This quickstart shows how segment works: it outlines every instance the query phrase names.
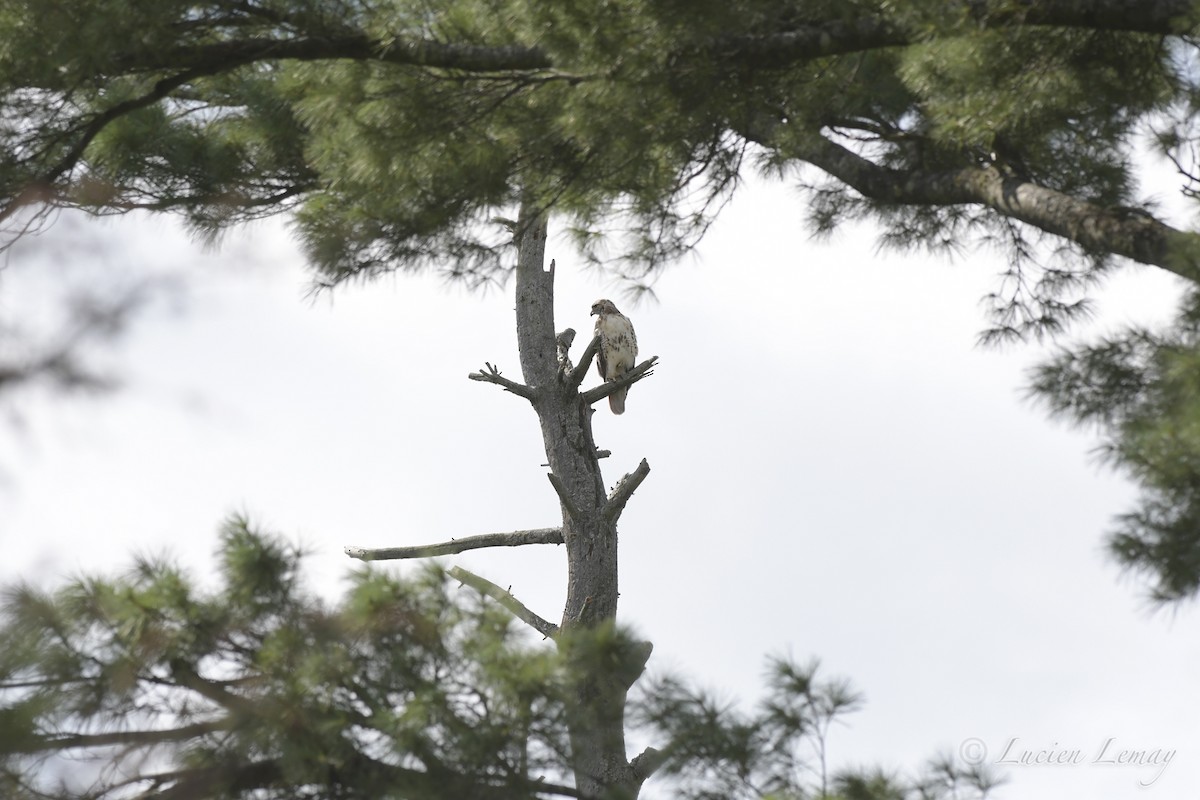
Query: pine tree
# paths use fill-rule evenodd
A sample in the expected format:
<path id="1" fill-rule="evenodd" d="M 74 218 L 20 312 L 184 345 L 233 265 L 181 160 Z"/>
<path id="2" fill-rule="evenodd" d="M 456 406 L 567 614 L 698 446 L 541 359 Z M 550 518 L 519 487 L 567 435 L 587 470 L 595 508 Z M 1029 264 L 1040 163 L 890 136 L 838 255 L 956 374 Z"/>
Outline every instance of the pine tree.
<path id="1" fill-rule="evenodd" d="M 1138 145 L 1151 130 L 1152 146 L 1178 164 L 1184 191 L 1195 193 L 1195 74 L 1191 61 L 1197 13 L 1191 0 L 1050 0 L 1046 2 L 883 0 L 695 2 L 458 0 L 433 5 L 402 0 L 227 0 L 139 3 L 127 0 L 9 3 L 0 10 L 0 219 L 17 235 L 69 207 L 104 215 L 138 209 L 181 214 L 201 233 L 275 213 L 291 216 L 322 286 L 396 270 L 436 269 L 476 285 L 514 274 L 522 383 L 489 364 L 475 375 L 529 401 L 538 416 L 562 523 L 571 576 L 562 620 L 550 624 L 487 582 L 477 584 L 554 638 L 575 682 L 566 712 L 576 785 L 583 796 L 633 797 L 661 756 L 652 751 L 628 761 L 623 740 L 626 696 L 649 656 L 649 645 L 617 637 L 617 520 L 650 467 L 644 461 L 607 493 L 590 427 L 590 406 L 611 391 L 650 375 L 652 358 L 615 383 L 578 391 L 596 344 L 586 345 L 575 369 L 559 369 L 552 307 L 554 270 L 543 265 L 548 216 L 573 229 L 584 252 L 646 289 L 659 268 L 691 247 L 751 166 L 784 173 L 802 170 L 813 229 L 822 233 L 853 217 L 878 221 L 888 244 L 951 250 L 982 242 L 1001 245 L 1011 258 L 1010 276 L 994 297 L 992 340 L 1055 333 L 1087 309 L 1083 290 L 1125 258 L 1197 281 L 1200 237 L 1159 219 L 1136 185 Z M 1161 524 L 1151 520 L 1171 543 L 1140 549 L 1137 563 L 1155 571 L 1197 560 L 1173 558 L 1186 524 Z M 1161 474 L 1185 483 L 1196 478 L 1186 447 L 1170 455 Z"/>
<path id="2" fill-rule="evenodd" d="M 221 532 L 220 587 L 200 592 L 191 577 L 170 563 L 140 558 L 127 576 L 114 581 L 88 576 L 49 595 L 26 585 L 8 591 L 1 640 L 0 790 L 6 798 L 114 798 L 325 797 L 329 798 L 440 797 L 515 798 L 573 794 L 546 777 L 565 775 L 562 696 L 554 691 L 558 669 L 552 650 L 532 647 L 506 611 L 478 596 L 454 597 L 448 577 L 433 566 L 404 582 L 375 569 L 357 572 L 343 602 L 333 609 L 304 590 L 297 550 L 235 518 Z"/>
<path id="3" fill-rule="evenodd" d="M 0 615 L 0 794 L 9 800 L 74 800 L 251 798 L 509 800 L 585 796 L 572 784 L 571 728 L 579 664 L 638 645 L 615 628 L 557 649 L 539 641 L 504 608 L 459 582 L 472 576 L 427 565 L 405 580 L 370 565 L 355 572 L 345 596 L 333 606 L 306 591 L 298 549 L 236 517 L 221 529 L 217 584 L 201 590 L 195 576 L 166 561 L 140 557 L 122 578 L 81 577 L 50 593 L 27 585 L 7 588 Z M 667 745 L 658 761 L 684 798 L 815 798 L 947 798 L 969 787 L 971 797 L 985 797 L 991 785 L 986 775 L 938 763 L 914 783 L 878 773 L 826 775 L 824 755 L 829 727 L 861 702 L 844 682 L 817 679 L 817 667 L 776 660 L 762 708 L 751 717 L 670 676 L 662 676 L 633 698 L 632 724 Z"/>
<path id="4" fill-rule="evenodd" d="M 16 226 L 32 210 L 66 206 L 113 214 L 135 208 L 179 212 L 204 231 L 267 214 L 294 212 L 313 260 L 326 281 L 432 264 L 469 279 L 485 280 L 503 267 L 491 218 L 525 199 L 578 227 L 585 246 L 623 215 L 631 235 L 619 250 L 636 278 L 688 247 L 733 188 L 748 159 L 776 169 L 815 165 L 832 180 L 809 187 L 813 222 L 822 231 L 849 216 L 868 215 L 883 223 L 891 243 L 957 247 L 977 236 L 998 238 L 1021 264 L 1044 233 L 1074 254 L 1084 275 L 1053 275 L 1009 327 L 1050 325 L 1071 307 L 1053 303 L 1059 289 L 1120 255 L 1196 279 L 1196 238 L 1159 220 L 1137 195 L 1134 147 L 1149 129 L 1159 150 L 1177 160 L 1186 190 L 1194 191 L 1193 71 L 1187 62 L 1196 11 L 1188 0 L 1054 0 L 1033 5 L 998 0 L 931 5 L 921 2 L 630 2 L 593 0 L 561 7 L 504 0 L 424 4 L 390 0 L 272 0 L 141 5 L 117 0 L 9 4 L 0 17 L 3 124 L 0 193 L 4 217 Z"/>
<path id="5" fill-rule="evenodd" d="M 1104 432 L 1101 456 L 1114 466 L 1127 472 L 1145 490 L 1137 508 L 1120 516 L 1108 540 L 1109 551 L 1120 564 L 1149 579 L 1151 599 L 1157 603 L 1177 602 L 1195 596 L 1200 587 L 1200 344 L 1196 298 L 1193 294 L 1181 319 L 1167 332 L 1136 328 L 1076 350 L 1065 350 L 1035 371 L 1031 389 L 1056 414 Z"/>

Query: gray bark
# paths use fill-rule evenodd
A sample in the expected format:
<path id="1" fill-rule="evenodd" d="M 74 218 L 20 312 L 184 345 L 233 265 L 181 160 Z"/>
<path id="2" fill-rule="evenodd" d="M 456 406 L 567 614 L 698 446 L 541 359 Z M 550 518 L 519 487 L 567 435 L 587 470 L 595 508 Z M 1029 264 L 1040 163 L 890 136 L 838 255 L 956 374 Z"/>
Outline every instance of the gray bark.
<path id="1" fill-rule="evenodd" d="M 592 410 L 571 384 L 559 375 L 553 310 L 553 270 L 544 269 L 546 217 L 525 204 L 517 228 L 516 312 L 520 361 L 526 385 L 534 389 L 532 403 L 538 416 L 554 486 L 560 497 L 563 536 L 568 556 L 568 588 L 558 645 L 567 658 L 575 697 L 568 721 L 577 789 L 586 798 L 636 798 L 643 778 L 627 760 L 624 735 L 625 694 L 642 666 L 618 659 L 596 659 L 594 646 L 575 646 L 592 632 L 602 632 L 615 621 L 618 595 L 617 537 L 615 519 L 605 513 L 607 498 L 590 424 Z M 643 664 L 648 650 L 639 655 Z"/>

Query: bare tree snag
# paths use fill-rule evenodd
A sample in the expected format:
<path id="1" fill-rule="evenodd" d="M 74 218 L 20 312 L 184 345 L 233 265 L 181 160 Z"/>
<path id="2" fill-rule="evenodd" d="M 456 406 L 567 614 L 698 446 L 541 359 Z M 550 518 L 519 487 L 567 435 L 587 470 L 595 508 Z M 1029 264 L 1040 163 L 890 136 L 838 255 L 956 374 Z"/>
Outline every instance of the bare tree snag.
<path id="1" fill-rule="evenodd" d="M 515 236 L 518 252 L 516 275 L 517 334 L 524 380 L 534 391 L 533 405 L 539 420 L 554 488 L 559 497 L 568 562 L 568 589 L 560 630 L 571 641 L 612 627 L 616 618 L 618 591 L 617 535 L 614 522 L 604 514 L 608 501 L 591 428 L 590 402 L 576 390 L 598 343 L 594 342 L 565 381 L 560 381 L 553 310 L 553 272 L 543 268 L 546 233 L 545 215 L 526 202 L 522 207 Z M 560 634 L 560 648 L 569 662 L 576 702 L 570 707 L 569 725 L 576 782 L 581 796 L 591 798 L 636 798 L 641 783 L 625 753 L 624 715 L 630 670 L 628 660 L 590 658 L 590 648 L 565 646 Z M 629 383 L 650 371 L 648 365 Z"/>
<path id="2" fill-rule="evenodd" d="M 575 332 L 567 328 L 556 336 L 553 309 L 554 264 L 545 269 L 546 218 L 543 211 L 524 201 L 517 222 L 511 225 L 517 250 L 516 285 L 516 325 L 523 384 L 506 378 L 490 363 L 469 378 L 497 385 L 530 401 L 538 417 L 549 468 L 548 477 L 559 501 L 562 527 L 477 536 L 430 545 L 376 549 L 346 548 L 348 556 L 365 560 L 423 557 L 452 554 L 476 548 L 541 543 L 564 543 L 568 564 L 567 595 L 560 625 L 553 625 L 525 607 L 508 591 L 479 576 L 455 566 L 448 574 L 495 600 L 547 638 L 553 638 L 566 663 L 573 700 L 567 707 L 577 796 L 597 800 L 633 800 L 656 763 L 656 751 L 648 750 L 631 763 L 625 752 L 625 694 L 642 673 L 653 647 L 620 634 L 615 628 L 618 594 L 617 521 L 629 498 L 650 472 L 646 460 L 619 481 L 611 496 L 606 491 L 598 460 L 609 453 L 596 448 L 591 427 L 592 404 L 618 389 L 649 376 L 658 358 L 643 362 L 618 379 L 581 393 L 578 389 L 600 345 L 598 336 L 591 339 L 578 364 L 572 365 L 569 353 Z"/>

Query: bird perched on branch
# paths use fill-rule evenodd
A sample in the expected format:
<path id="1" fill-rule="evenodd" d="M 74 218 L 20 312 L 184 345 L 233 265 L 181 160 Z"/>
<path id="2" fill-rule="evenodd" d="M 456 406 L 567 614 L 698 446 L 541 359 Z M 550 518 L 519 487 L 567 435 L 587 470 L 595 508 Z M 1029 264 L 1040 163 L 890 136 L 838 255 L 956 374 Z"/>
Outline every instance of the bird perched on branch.
<path id="1" fill-rule="evenodd" d="M 594 332 L 601 338 L 597 366 L 603 381 L 610 382 L 619 378 L 635 365 L 637 354 L 637 341 L 633 327 L 629 319 L 620 313 L 610 300 L 600 299 L 591 306 L 591 315 L 598 315 Z M 625 401 L 628 390 L 627 385 L 608 395 L 610 407 L 614 414 L 623 414 L 625 407 Z"/>

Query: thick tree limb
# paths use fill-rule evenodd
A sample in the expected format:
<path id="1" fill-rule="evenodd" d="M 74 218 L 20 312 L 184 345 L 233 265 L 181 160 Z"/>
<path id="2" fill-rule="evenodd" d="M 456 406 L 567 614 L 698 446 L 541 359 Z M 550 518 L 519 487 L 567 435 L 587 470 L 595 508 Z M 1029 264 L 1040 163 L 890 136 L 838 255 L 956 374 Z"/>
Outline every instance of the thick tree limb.
<path id="1" fill-rule="evenodd" d="M 482 73 L 539 71 L 551 68 L 550 60 L 539 48 L 516 45 L 486 46 L 437 42 L 423 39 L 390 38 L 386 42 L 355 33 L 350 34 L 282 39 L 259 38 L 166 48 L 118 60 L 103 71 L 109 75 L 142 74 L 171 70 L 174 74 L 161 78 L 148 93 L 117 104 L 85 121 L 70 136 L 76 140 L 65 154 L 48 167 L 32 177 L 24 189 L 0 207 L 0 221 L 8 218 L 21 207 L 50 199 L 58 195 L 53 185 L 60 177 L 74 169 L 93 140 L 112 122 L 132 112 L 163 100 L 176 90 L 197 79 L 229 72 L 241 67 L 264 61 L 287 60 L 305 61 L 342 59 L 371 60 L 419 67 L 452 69 L 459 72 Z M 579 76 L 569 76 L 573 83 L 583 79 Z"/>
<path id="2" fill-rule="evenodd" d="M 208 75 L 261 61 L 346 59 L 382 61 L 393 64 L 478 73 L 544 71 L 560 66 L 541 47 L 517 44 L 476 45 L 397 36 L 381 40 L 358 32 L 279 39 L 257 38 L 179 46 L 131 56 L 114 64 L 111 73 L 134 72 L 186 67 L 208 70 Z M 1185 32 L 1196 16 L 1191 0 L 1049 0 L 1016 6 L 1006 0 L 971 0 L 967 3 L 974 18 L 991 26 L 1039 25 L 1152 33 L 1167 35 Z M 867 16 L 849 22 L 839 19 L 763 34 L 738 34 L 715 38 L 701 49 L 705 57 L 722 56 L 756 67 L 781 66 L 814 58 L 913 43 L 912 37 L 881 17 Z"/>
<path id="3" fill-rule="evenodd" d="M 484 595 L 493 598 L 517 617 L 528 624 L 548 639 L 555 637 L 559 630 L 557 626 L 540 617 L 517 600 L 512 594 L 486 579 L 460 567 L 456 566 L 450 569 L 447 574 Z"/>
<path id="4" fill-rule="evenodd" d="M 703 49 L 710 58 L 716 58 L 741 66 L 761 69 L 780 68 L 816 58 L 907 44 L 910 40 L 909 35 L 889 21 L 878 17 L 865 17 L 846 22 L 837 20 L 817 25 L 803 25 L 790 30 L 763 34 L 733 34 L 712 39 Z"/>
<path id="5" fill-rule="evenodd" d="M 603 517 L 615 525 L 631 496 L 649 474 L 650 468 L 647 460 L 643 458 L 639 465 L 632 473 L 628 473 L 620 479 L 609 498 L 602 512 Z"/>
<path id="6" fill-rule="evenodd" d="M 150 71 L 187 65 L 192 68 L 211 70 L 211 74 L 262 61 L 292 60 L 307 61 L 341 59 L 382 61 L 402 65 L 449 69 L 461 72 L 485 73 L 546 70 L 554 65 L 541 48 L 518 45 L 477 45 L 398 37 L 384 41 L 359 33 L 347 33 L 341 35 L 301 37 L 292 39 L 248 39 L 183 46 L 161 50 L 152 54 L 140 53 L 114 65 L 118 72 Z"/>
<path id="7" fill-rule="evenodd" d="M 665 763 L 667 759 L 667 754 L 653 747 L 648 747 L 630 762 L 634 775 L 639 781 L 643 782 Z"/>
<path id="8" fill-rule="evenodd" d="M 245 697 L 231 692 L 222 684 L 203 677 L 196 672 L 193 666 L 182 661 L 175 661 L 170 664 L 172 677 L 178 685 L 188 689 L 235 714 L 253 715 L 257 709 L 255 703 Z"/>
<path id="9" fill-rule="evenodd" d="M 469 550 L 493 547 L 509 547 L 533 544 L 563 544 L 562 528 L 543 528 L 518 531 L 477 535 L 435 544 L 373 549 L 352 546 L 344 548 L 344 552 L 349 557 L 365 561 L 390 560 L 433 557 L 461 553 Z"/>
<path id="10" fill-rule="evenodd" d="M 506 800 L 513 797 L 513 779 L 493 784 L 474 778 L 431 773 L 391 764 L 358 753 L 343 762 L 329 767 L 331 778 L 335 783 L 342 774 L 348 786 L 387 786 L 405 796 L 438 797 L 467 797 L 482 800 Z M 240 794 L 271 787 L 289 790 L 288 777 L 277 759 L 191 768 L 142 776 L 137 782 L 146 781 L 152 785 L 138 797 L 144 800 L 206 800 L 217 795 Z M 519 781 L 520 788 L 531 795 L 555 795 L 578 797 L 578 793 L 574 788 L 538 780 Z"/>
<path id="11" fill-rule="evenodd" d="M 508 44 L 481 45 L 392 36 L 377 38 L 361 32 L 341 31 L 281 38 L 266 36 L 158 48 L 115 59 L 98 70 L 111 77 L 174 72 L 161 78 L 151 91 L 81 121 L 67 136 L 74 140 L 65 154 L 44 167 L 32 169 L 28 180 L 0 207 L 0 220 L 24 206 L 63 196 L 56 182 L 75 168 L 93 139 L 115 119 L 161 100 L 193 80 L 225 73 L 251 64 L 283 60 L 315 61 L 344 59 L 382 62 L 418 68 L 452 70 L 456 74 L 479 75 L 525 73 L 578 82 L 583 76 L 554 73 L 554 59 L 537 45 Z M 729 34 L 698 45 L 687 45 L 667 58 L 667 64 L 720 60 L 735 68 L 768 69 L 784 68 L 818 58 L 914 44 L 932 33 L 906 31 L 882 16 L 865 15 L 852 19 L 834 19 L 777 30 Z M 1177 36 L 1194 31 L 1198 15 L 1191 0 L 1049 0 L 1015 5 L 1007 0 L 966 0 L 963 6 L 979 26 L 999 28 L 1022 26 L 1048 26 Z"/>
<path id="12" fill-rule="evenodd" d="M 731 34 L 715 38 L 697 51 L 696 55 L 721 60 L 737 66 L 761 69 L 783 68 L 817 58 L 916 44 L 927 34 L 915 34 L 880 16 L 864 16 L 847 20 L 838 19 L 765 33 Z M 1060 27 L 1168 35 L 1186 33 L 1197 24 L 1197 13 L 1192 0 L 1041 0 L 1035 3 L 1014 4 L 1008 0 L 968 0 L 964 4 L 977 25 L 998 28 L 1025 26 Z"/>
<path id="13" fill-rule="evenodd" d="M 972 14 L 991 26 L 1031 25 L 1068 27 L 1167 35 L 1184 33 L 1197 23 L 1196 4 L 1190 0 L 1042 0 L 1038 2 L 1015 5 L 1005 0 L 972 0 Z"/>
<path id="14" fill-rule="evenodd" d="M 620 388 L 631 385 L 653 374 L 652 370 L 658 361 L 658 357 L 654 356 L 629 370 L 618 379 L 606 382 L 585 392 L 581 393 L 581 397 L 586 404 L 591 405 L 604 398 Z"/>
<path id="15" fill-rule="evenodd" d="M 5 752 L 28 754 L 50 751 L 62 751 L 74 749 L 119 746 L 135 747 L 156 745 L 165 743 L 187 741 L 213 732 L 230 729 L 233 724 L 228 718 L 217 721 L 192 724 L 177 728 L 152 730 L 128 730 L 94 734 L 63 734 L 39 738 L 28 743 L 15 742 L 5 747 Z"/>
<path id="16" fill-rule="evenodd" d="M 468 375 L 469 379 L 478 381 L 489 382 L 501 386 L 507 391 L 518 395 L 532 402 L 536 396 L 536 392 L 534 388 L 502 377 L 498 368 L 485 361 L 485 369 Z"/>
<path id="17" fill-rule="evenodd" d="M 784 155 L 815 165 L 873 201 L 904 205 L 979 205 L 1071 241 L 1088 251 L 1109 253 L 1165 269 L 1194 282 L 1200 282 L 1200 237 L 1171 227 L 1148 215 L 1103 207 L 1016 177 L 1006 176 L 992 166 L 969 166 L 954 170 L 934 172 L 890 169 L 876 164 L 845 147 L 822 136 L 813 136 L 801 144 L 789 143 Z M 778 122 L 747 129 L 746 136 L 769 147 Z"/>
<path id="18" fill-rule="evenodd" d="M 140 796 L 157 800 L 205 800 L 220 791 L 234 793 L 247 792 L 276 784 L 284 773 L 276 759 L 248 763 L 185 769 L 145 777 L 154 785 Z M 165 788 L 159 789 L 166 784 L 170 784 Z"/>

